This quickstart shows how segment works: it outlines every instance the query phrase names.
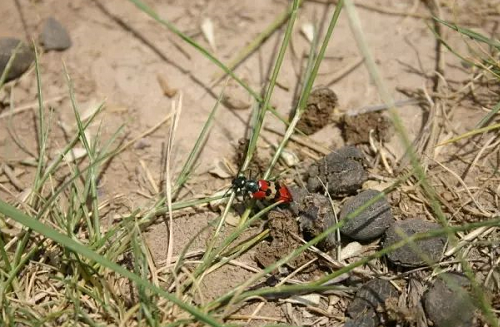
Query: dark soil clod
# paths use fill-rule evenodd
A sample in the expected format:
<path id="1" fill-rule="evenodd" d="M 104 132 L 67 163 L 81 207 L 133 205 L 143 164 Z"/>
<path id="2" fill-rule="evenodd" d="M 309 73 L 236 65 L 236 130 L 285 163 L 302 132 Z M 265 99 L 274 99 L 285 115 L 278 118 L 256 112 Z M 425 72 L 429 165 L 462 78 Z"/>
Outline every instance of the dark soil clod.
<path id="1" fill-rule="evenodd" d="M 446 241 L 446 237 L 434 237 L 407 244 L 391 252 L 387 256 L 390 261 L 397 265 L 405 267 L 415 267 L 427 265 L 426 259 L 435 262 L 439 260 L 442 254 Z M 404 235 L 411 236 L 417 233 L 421 233 L 441 228 L 439 224 L 419 219 L 405 219 L 407 220 L 397 222 L 387 229 L 384 244 L 384 249 L 402 240 Z"/>
<path id="2" fill-rule="evenodd" d="M 466 289 L 470 286 L 470 282 L 465 276 L 455 273 L 444 273 L 438 278 L 424 296 L 424 305 L 428 318 L 433 321 L 435 327 L 441 327 L 450 326 L 459 327 L 473 326 L 473 321 L 475 308 L 470 295 Z"/>
<path id="3" fill-rule="evenodd" d="M 361 241 L 366 241 L 381 236 L 385 231 L 394 221 L 391 211 L 390 205 L 387 201 L 385 197 L 384 197 L 369 206 L 364 210 L 355 216 L 347 220 L 340 230 L 343 234 L 348 236 L 353 239 Z M 348 215 L 354 212 L 370 200 L 381 193 L 381 192 L 373 190 L 366 190 L 346 201 L 340 213 L 340 219 L 341 221 L 346 219 Z"/>
<path id="4" fill-rule="evenodd" d="M 302 204 L 299 208 L 299 215 L 300 227 L 306 239 L 312 239 L 325 231 L 336 223 L 334 214 L 329 199 L 325 196 L 318 194 L 313 194 L 305 197 Z M 326 238 L 316 245 L 324 251 L 332 250 L 336 243 L 335 232 L 328 234 Z"/>
<path id="5" fill-rule="evenodd" d="M 372 132 L 375 139 L 388 142 L 395 132 L 390 121 L 386 116 L 379 112 L 369 112 L 367 113 L 354 116 L 344 116 L 342 123 L 342 130 L 344 138 L 348 144 L 354 144 L 369 143 L 370 132 Z"/>
<path id="6" fill-rule="evenodd" d="M 318 131 L 332 121 L 335 107 L 338 105 L 338 99 L 336 94 L 330 89 L 326 87 L 316 87 L 311 93 L 308 100 L 306 109 L 297 124 L 298 129 L 308 135 L 310 135 Z"/>
<path id="7" fill-rule="evenodd" d="M 283 257 L 289 254 L 292 250 L 301 246 L 302 244 L 296 237 L 300 235 L 299 226 L 296 220 L 292 217 L 290 212 L 286 210 L 277 210 L 275 211 L 271 211 L 268 216 L 269 218 L 268 227 L 270 231 L 270 242 L 260 242 L 256 250 L 255 259 L 261 266 L 265 267 L 269 266 Z M 296 269 L 316 257 L 312 253 L 305 251 L 300 254 L 299 256 L 287 263 L 287 266 Z M 302 271 L 306 273 L 313 272 L 318 272 L 318 267 L 316 264 L 312 264 Z"/>
<path id="8" fill-rule="evenodd" d="M 365 323 L 369 323 L 374 319 L 377 325 L 382 320 L 379 316 L 385 312 L 384 308 L 386 301 L 390 298 L 394 298 L 398 296 L 398 290 L 388 281 L 380 279 L 373 279 L 362 286 L 357 292 L 353 300 L 347 308 L 347 314 L 356 321 L 365 321 Z"/>
<path id="9" fill-rule="evenodd" d="M 10 38 L 6 37 L 4 38 L 0 38 L 0 75 L 3 73 L 10 58 L 17 46 L 21 43 L 14 60 L 7 75 L 6 82 L 10 81 L 19 77 L 28 69 L 33 62 L 35 58 L 33 50 L 20 40 L 15 38 Z"/>
<path id="10" fill-rule="evenodd" d="M 307 187 L 310 192 L 324 191 L 323 184 L 326 185 L 330 196 L 334 197 L 338 197 L 355 193 L 367 179 L 368 175 L 364 167 L 365 162 L 365 158 L 362 152 L 355 147 L 351 146 L 347 146 L 331 153 L 310 166 L 308 170 L 308 174 Z"/>

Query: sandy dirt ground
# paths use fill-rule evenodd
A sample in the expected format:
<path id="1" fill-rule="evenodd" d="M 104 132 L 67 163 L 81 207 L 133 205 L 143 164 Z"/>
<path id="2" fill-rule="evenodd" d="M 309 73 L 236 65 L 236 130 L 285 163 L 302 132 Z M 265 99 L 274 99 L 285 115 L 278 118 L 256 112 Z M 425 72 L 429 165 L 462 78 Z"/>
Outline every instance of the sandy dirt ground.
<path id="1" fill-rule="evenodd" d="M 41 52 L 40 62 L 44 99 L 53 110 L 49 157 L 54 157 L 67 141 L 63 127 L 75 128 L 64 67 L 72 80 L 76 98 L 82 113 L 105 101 L 105 110 L 89 131 L 95 135 L 100 131 L 102 140 L 108 139 L 123 125 L 117 141 L 125 143 L 154 127 L 170 113 L 172 105 L 182 93 L 182 111 L 176 136 L 171 166 L 178 171 L 199 134 L 225 83 L 213 83 L 221 70 L 195 49 L 138 10 L 132 3 L 121 0 L 79 0 L 67 1 L 45 0 L 2 0 L 0 4 L 0 37 L 16 37 L 24 40 L 37 39 L 43 20 L 53 15 L 68 30 L 73 44 L 67 51 Z M 433 77 L 436 70 L 436 40 L 425 20 L 433 15 L 425 1 L 393 1 L 377 0 L 358 7 L 368 43 L 395 101 L 405 101 L 411 92 L 426 92 L 433 97 Z M 249 1 L 170 0 L 166 1 L 147 0 L 148 5 L 226 64 L 280 14 L 287 10 L 288 1 L 255 0 Z M 169 123 L 165 123 L 110 161 L 99 186 L 99 195 L 102 201 L 111 200 L 109 217 L 114 217 L 150 203 L 157 192 L 162 172 L 161 157 L 169 132 Z M 346 17 L 343 13 L 334 32 L 315 84 L 327 86 L 337 94 L 340 113 L 383 103 L 363 64 Z M 223 107 L 218 111 L 213 128 L 201 154 L 193 177 L 181 198 L 203 197 L 230 185 L 230 179 L 222 179 L 208 173 L 214 163 L 226 158 L 232 161 L 240 138 L 244 137 L 251 113 L 252 100 L 230 81 L 228 87 L 249 107 L 239 110 Z M 304 69 L 310 44 L 300 29 L 309 23 L 328 22 L 333 6 L 322 1 L 305 1 L 298 18 L 271 103 L 284 118 L 288 116 L 296 101 L 294 94 Z M 33 169 L 21 163 L 34 158 L 29 154 L 37 151 L 35 110 L 27 110 L 0 120 L 0 162 L 6 162 L 18 172 L 19 187 L 4 182 L 0 197 L 10 201 L 32 183 Z M 264 90 L 285 30 L 280 28 L 234 70 L 257 92 Z M 489 35 L 498 35 L 498 18 L 487 13 L 499 3 L 478 1 L 482 6 L 473 7 L 468 1 L 441 2 L 442 15 Z M 175 254 L 218 214 L 204 209 L 181 212 L 174 223 Z M 0 115 L 10 109 L 4 105 L 12 98 L 14 108 L 36 103 L 36 82 L 34 68 L 8 86 L 1 95 Z M 439 134 L 440 141 L 471 129 L 486 113 L 470 101 L 456 101 L 449 112 L 449 134 Z M 205 278 L 205 297 L 213 298 L 231 289 L 232 285 L 245 280 L 250 272 L 230 265 Z M 464 86 L 471 72 L 446 49 L 442 49 L 446 77 L 440 84 L 448 86 L 448 95 Z M 412 141 L 425 125 L 428 113 L 416 103 L 397 108 Z M 161 263 L 167 256 L 166 225 L 160 220 L 147 230 L 148 244 L 156 262 Z M 337 125 L 330 124 L 310 137 L 318 144 L 331 151 L 346 144 Z M 268 130 L 285 131 L 284 126 L 270 114 L 265 123 L 263 147 L 268 149 L 277 144 L 278 135 Z M 384 145 L 390 161 L 397 162 L 405 152 L 396 136 Z M 258 315 L 285 318 L 285 305 L 269 302 Z M 216 49 L 211 49 L 200 27 L 208 18 L 213 24 Z M 451 147 L 439 154 L 453 170 L 462 170 L 462 163 L 451 155 L 457 150 Z M 463 40 L 451 31 L 443 28 L 444 35 L 457 49 L 468 53 Z M 204 248 L 211 231 L 206 229 L 192 245 L 191 250 Z M 165 95 L 159 80 L 164 81 L 178 93 L 172 98 Z M 9 125 L 14 127 L 18 138 L 28 151 L 24 151 L 12 141 Z M 467 175 L 467 182 L 477 186 L 479 173 Z M 312 158 L 300 152 L 303 163 L 312 162 Z M 255 267 L 251 252 L 244 256 Z M 250 312 L 256 307 L 251 305 L 245 309 Z M 484 107 L 491 105 L 486 98 Z M 477 13 L 477 7 L 486 11 Z"/>

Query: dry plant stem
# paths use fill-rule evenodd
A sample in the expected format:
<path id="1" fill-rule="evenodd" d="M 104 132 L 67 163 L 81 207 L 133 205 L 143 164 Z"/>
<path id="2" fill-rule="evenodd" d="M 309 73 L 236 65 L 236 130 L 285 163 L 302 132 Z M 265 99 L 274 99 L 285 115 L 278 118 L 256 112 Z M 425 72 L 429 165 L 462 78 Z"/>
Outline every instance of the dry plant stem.
<path id="1" fill-rule="evenodd" d="M 483 133 L 497 129 L 500 129 L 500 123 L 498 123 L 481 128 L 472 130 L 454 138 L 447 140 L 441 143 L 436 145 L 436 147 L 442 146 L 445 145 L 459 141 L 459 140 Z"/>
<path id="2" fill-rule="evenodd" d="M 309 137 L 308 136 L 304 137 L 297 135 L 290 135 L 290 140 L 296 143 L 307 147 L 319 153 L 326 155 L 332 152 L 333 151 L 329 149 L 316 142 Z M 282 132 L 274 128 L 264 127 L 265 130 L 268 131 L 272 132 L 278 135 L 283 136 L 287 134 Z"/>
<path id="3" fill-rule="evenodd" d="M 362 107 L 357 109 L 347 110 L 345 114 L 347 116 L 355 116 L 371 112 L 381 111 L 383 110 L 387 110 L 388 108 L 387 104 L 382 104 L 378 105 L 375 105 Z M 407 99 L 409 100 L 404 100 L 396 101 L 394 104 L 395 107 L 402 107 L 402 106 L 418 104 L 420 101 L 417 99 Z"/>
<path id="4" fill-rule="evenodd" d="M 170 130 L 170 134 L 167 142 L 166 161 L 167 159 L 166 172 L 166 194 L 167 202 L 169 213 L 169 222 L 168 226 L 169 234 L 167 249 L 167 266 L 172 259 L 174 242 L 173 233 L 173 221 L 172 198 L 172 178 L 171 174 L 172 154 L 173 145 L 175 140 L 175 135 L 180 117 L 182 109 L 182 92 L 180 92 L 179 98 L 177 107 L 174 100 L 172 103 L 173 118 L 173 123 Z"/>
<path id="5" fill-rule="evenodd" d="M 462 180 L 466 180 L 467 176 L 473 169 L 477 164 L 484 152 L 490 145 L 496 138 L 497 140 L 498 135 L 493 136 L 487 140 L 475 156 L 473 160 L 466 170 L 461 176 Z M 493 145 L 493 147 L 499 146 L 497 145 L 500 144 L 500 141 Z"/>
<path id="6" fill-rule="evenodd" d="M 353 71 L 363 63 L 363 58 L 354 58 L 353 60 L 342 69 L 336 72 L 333 77 L 331 77 L 330 81 L 326 83 L 326 86 L 330 86 L 341 80 L 342 78 L 346 77 L 349 73 Z"/>
<path id="7" fill-rule="evenodd" d="M 373 5 L 365 3 L 356 3 L 356 6 L 384 14 L 391 15 L 409 17 L 418 18 L 427 20 L 432 18 L 432 16 L 416 13 L 412 11 L 408 12 L 409 11 L 402 11 L 387 9 L 387 7 L 383 7 L 375 5 Z M 322 3 L 332 3 L 336 4 L 340 1 L 332 0 L 313 0 L 311 1 L 316 1 Z"/>
<path id="8" fill-rule="evenodd" d="M 12 116 L 23 112 L 32 109 L 34 109 L 39 105 L 38 102 L 33 102 L 31 103 L 18 106 L 14 109 L 1 114 L 0 115 L 0 119 Z M 57 102 L 58 102 L 66 98 L 66 95 L 60 95 L 62 96 L 57 96 L 44 100 L 43 104 L 46 105 L 50 103 Z"/>
<path id="9" fill-rule="evenodd" d="M 436 160 L 433 161 L 436 163 L 457 179 L 459 183 L 463 186 L 470 198 L 474 203 L 480 212 L 486 215 L 488 213 L 476 199 L 470 191 L 469 188 L 461 177 L 455 172 L 440 162 Z"/>

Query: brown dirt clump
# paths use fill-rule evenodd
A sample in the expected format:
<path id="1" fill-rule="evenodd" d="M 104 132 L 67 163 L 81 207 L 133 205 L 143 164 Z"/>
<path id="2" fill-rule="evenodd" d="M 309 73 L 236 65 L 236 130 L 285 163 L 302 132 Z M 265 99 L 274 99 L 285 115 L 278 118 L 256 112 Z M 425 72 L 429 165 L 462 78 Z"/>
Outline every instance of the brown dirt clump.
<path id="1" fill-rule="evenodd" d="M 380 140 L 384 142 L 388 142 L 394 134 L 394 130 L 389 118 L 379 112 L 368 112 L 370 113 L 361 114 L 354 116 L 345 115 L 342 121 L 342 129 L 344 138 L 348 144 L 352 144 L 369 143 L 370 133 L 373 133 L 373 137 L 377 140 Z"/>
<path id="2" fill-rule="evenodd" d="M 318 194 L 313 194 L 305 197 L 299 207 L 299 215 L 300 227 L 306 239 L 311 239 L 319 235 L 334 225 L 336 222 L 334 213 L 328 197 Z M 321 250 L 326 251 L 333 249 L 336 244 L 335 230 L 331 233 L 330 233 L 317 245 Z"/>
<path id="3" fill-rule="evenodd" d="M 318 131 L 332 121 L 334 110 L 338 104 L 338 99 L 336 94 L 330 89 L 326 87 L 316 87 L 311 93 L 308 100 L 306 110 L 302 115 L 297 125 L 298 129 L 308 135 L 310 135 Z"/>
<path id="4" fill-rule="evenodd" d="M 293 250 L 301 246 L 299 225 L 295 219 L 290 215 L 289 211 L 272 211 L 269 215 L 269 221 L 267 225 L 270 231 L 270 235 L 269 242 L 261 242 L 257 247 L 255 259 L 261 266 L 266 267 L 272 264 L 287 255 Z M 311 252 L 306 251 L 287 263 L 287 266 L 294 270 L 300 267 L 316 257 Z M 318 272 L 318 266 L 313 263 L 304 269 L 303 273 Z"/>

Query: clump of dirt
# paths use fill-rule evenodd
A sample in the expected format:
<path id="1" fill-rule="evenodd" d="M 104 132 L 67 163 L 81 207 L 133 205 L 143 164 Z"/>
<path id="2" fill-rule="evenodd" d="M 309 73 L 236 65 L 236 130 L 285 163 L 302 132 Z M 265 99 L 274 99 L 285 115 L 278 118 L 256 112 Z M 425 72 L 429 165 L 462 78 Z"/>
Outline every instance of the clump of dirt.
<path id="1" fill-rule="evenodd" d="M 315 192 L 323 190 L 325 185 L 331 197 L 340 197 L 354 193 L 361 188 L 363 183 L 367 180 L 368 175 L 365 169 L 365 159 L 364 155 L 360 150 L 353 146 L 347 146 L 331 153 L 311 165 L 308 170 L 307 187 L 310 192 Z"/>
<path id="2" fill-rule="evenodd" d="M 269 242 L 262 242 L 257 246 L 255 259 L 261 266 L 266 267 L 274 263 L 290 253 L 292 249 L 295 249 L 301 246 L 299 225 L 288 210 L 276 210 L 269 213 L 269 221 L 267 226 L 270 232 Z M 294 259 L 288 262 L 287 266 L 294 270 L 315 258 L 316 256 L 308 251 L 304 251 Z M 301 272 L 308 273 L 319 274 L 319 267 L 316 263 L 312 263 Z"/>
<path id="3" fill-rule="evenodd" d="M 321 87 L 321 86 L 312 90 L 312 91 L 307 102 L 306 108 L 297 124 L 298 129 L 308 135 L 315 133 L 321 129 L 333 120 L 334 110 L 338 104 L 338 98 L 334 91 L 326 87 Z"/>
<path id="4" fill-rule="evenodd" d="M 385 142 L 389 142 L 394 133 L 394 129 L 388 117 L 379 112 L 370 112 L 353 116 L 346 115 L 343 117 L 341 126 L 344 138 L 348 144 L 353 144 L 369 143 L 369 141 L 371 132 L 375 139 Z"/>
<path id="5" fill-rule="evenodd" d="M 347 313 L 352 319 L 350 322 L 350 326 L 377 326 L 381 323 L 385 322 L 387 319 L 384 315 L 385 311 L 385 302 L 392 298 L 397 298 L 399 294 L 397 290 L 389 281 L 381 279 L 374 279 L 364 284 L 357 292 L 353 300 L 347 309 Z"/>
<path id="6" fill-rule="evenodd" d="M 468 290 L 470 286 L 470 282 L 465 276 L 454 273 L 444 273 L 436 280 L 432 286 L 424 296 L 424 301 L 425 309 L 430 320 L 432 320 L 436 327 L 452 326 L 459 327 L 472 326 L 475 308 L 470 294 Z"/>
<path id="7" fill-rule="evenodd" d="M 309 240 L 324 232 L 336 223 L 335 216 L 330 203 L 329 199 L 325 196 L 318 194 L 313 194 L 305 197 L 299 205 L 299 215 L 300 227 L 306 240 Z M 324 251 L 332 250 L 336 244 L 335 231 L 327 235 L 321 242 L 317 244 L 317 247 Z"/>
<path id="8" fill-rule="evenodd" d="M 428 263 L 423 259 L 426 258 L 432 262 L 437 262 L 441 257 L 446 241 L 446 237 L 434 237 L 417 241 L 411 244 L 407 244 L 390 252 L 387 256 L 390 261 L 397 265 L 405 267 L 416 267 L 425 265 Z M 384 248 L 389 247 L 401 241 L 406 237 L 410 237 L 415 234 L 426 232 L 442 228 L 439 224 L 414 218 L 396 222 L 387 229 L 384 244 Z"/>
<path id="9" fill-rule="evenodd" d="M 370 205 L 361 212 L 353 217 L 348 219 L 349 214 L 353 213 L 358 210 L 373 198 L 381 194 L 381 192 L 374 190 L 366 190 L 351 198 L 346 201 L 340 213 L 340 221 L 346 220 L 344 224 L 340 229 L 343 234 L 348 236 L 353 239 L 361 241 L 366 241 L 381 236 L 394 221 L 391 211 L 390 205 L 387 201 L 385 197 L 383 197 Z"/>

